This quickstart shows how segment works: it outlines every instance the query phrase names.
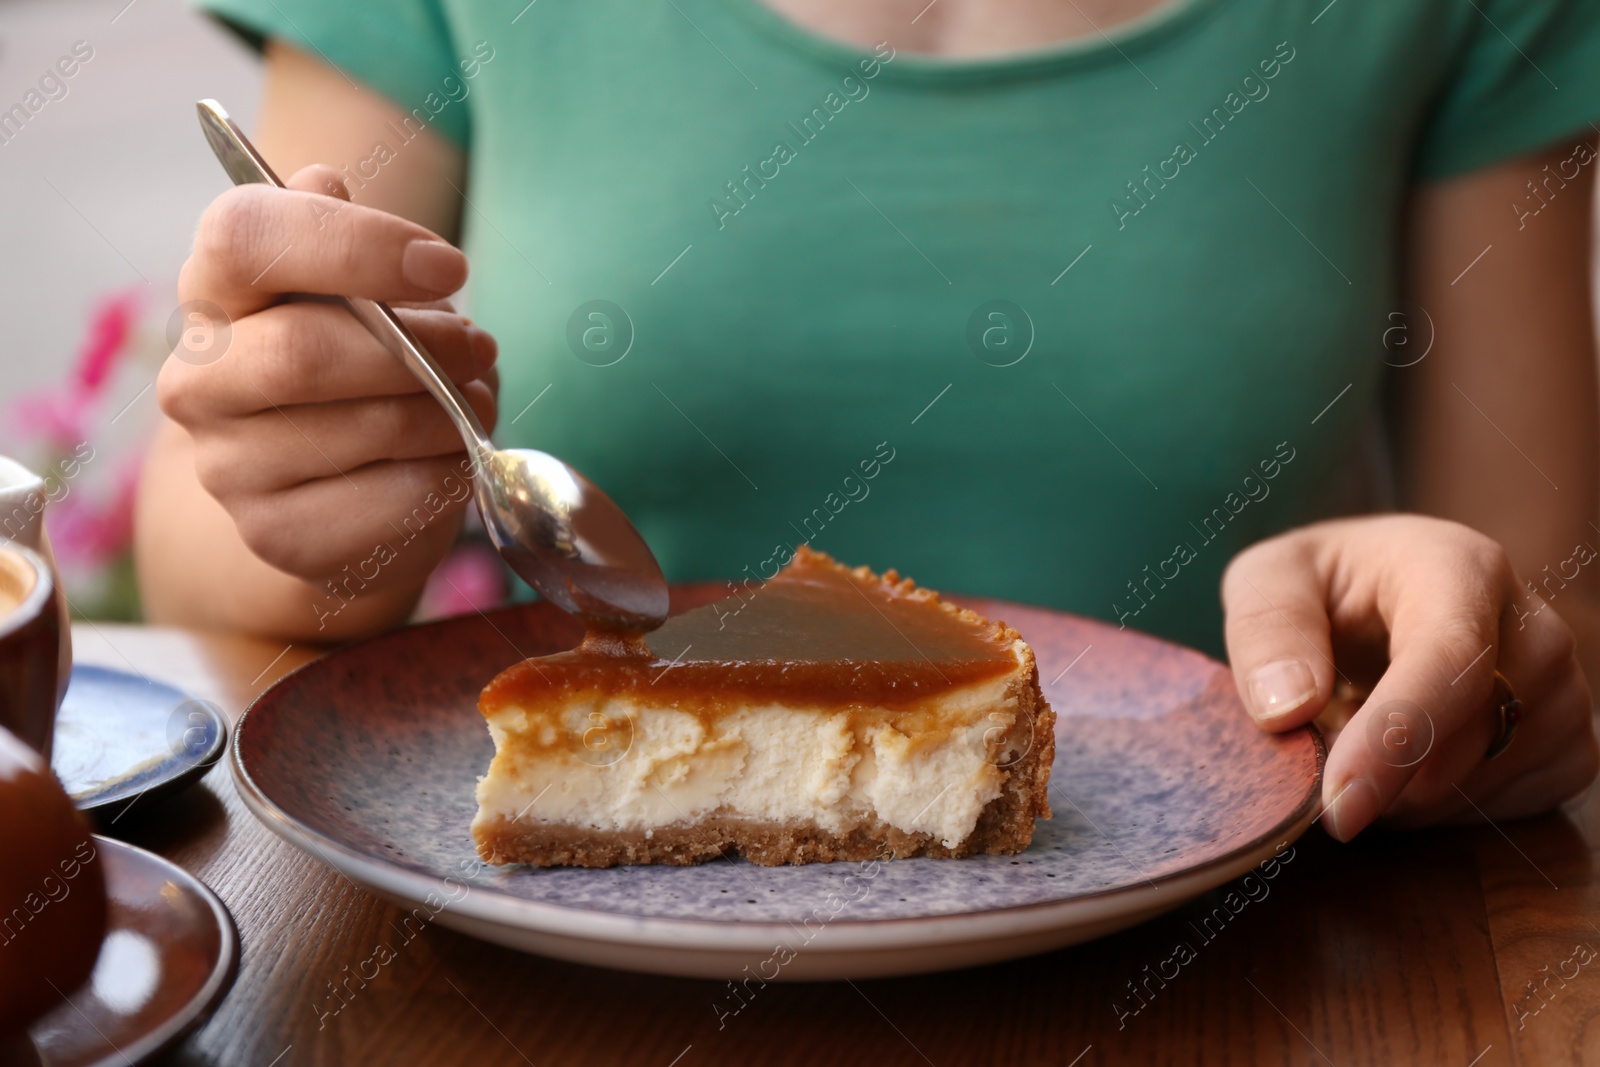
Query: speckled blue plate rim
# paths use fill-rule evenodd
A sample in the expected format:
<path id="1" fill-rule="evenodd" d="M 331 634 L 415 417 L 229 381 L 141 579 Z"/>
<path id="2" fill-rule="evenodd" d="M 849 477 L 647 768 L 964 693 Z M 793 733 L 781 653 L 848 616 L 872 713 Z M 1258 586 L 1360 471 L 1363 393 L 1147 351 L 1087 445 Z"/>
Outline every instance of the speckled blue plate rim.
<path id="1" fill-rule="evenodd" d="M 1268 857 L 1275 843 L 1293 844 L 1314 821 L 1325 746 L 1317 734 L 1319 769 L 1316 783 L 1298 809 L 1270 832 L 1207 862 L 1169 874 L 1160 883 L 1138 884 L 1076 894 L 1059 899 L 949 914 L 865 919 L 831 918 L 828 925 L 847 941 L 831 941 L 821 952 L 849 952 L 898 948 L 940 941 L 974 941 L 993 936 L 1035 932 L 1058 927 L 1067 914 L 1093 909 L 1097 919 L 1154 912 L 1175 906 L 1244 873 Z M 466 918 L 574 939 L 679 948 L 758 949 L 795 932 L 792 922 L 756 920 L 714 920 L 632 916 L 523 899 L 477 886 L 448 908 Z M 281 838 L 376 893 L 412 905 L 432 896 L 447 898 L 452 889 L 445 878 L 422 874 L 371 858 L 307 827 L 278 810 L 247 781 L 237 762 L 233 766 L 246 807 Z M 1116 903 L 1115 909 L 1092 906 Z"/>

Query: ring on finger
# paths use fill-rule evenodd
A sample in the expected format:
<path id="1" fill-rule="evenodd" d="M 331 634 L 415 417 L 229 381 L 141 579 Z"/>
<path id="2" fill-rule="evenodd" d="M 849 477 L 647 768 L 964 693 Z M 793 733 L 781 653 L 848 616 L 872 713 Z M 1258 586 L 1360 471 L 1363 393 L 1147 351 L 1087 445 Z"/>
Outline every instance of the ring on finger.
<path id="1" fill-rule="evenodd" d="M 1484 755 L 1485 760 L 1493 760 L 1505 752 L 1512 742 L 1522 717 L 1523 704 L 1515 695 L 1511 683 L 1497 670 L 1494 675 L 1493 704 L 1496 709 L 1497 721 L 1496 731 Z"/>

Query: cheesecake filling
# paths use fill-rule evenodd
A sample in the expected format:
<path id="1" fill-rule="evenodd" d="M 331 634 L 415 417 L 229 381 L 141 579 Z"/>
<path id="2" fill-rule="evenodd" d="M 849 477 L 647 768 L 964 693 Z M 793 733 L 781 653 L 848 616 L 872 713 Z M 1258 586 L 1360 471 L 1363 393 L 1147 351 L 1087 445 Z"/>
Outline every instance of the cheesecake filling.
<path id="1" fill-rule="evenodd" d="M 714 715 L 650 699 L 636 690 L 618 694 L 572 694 L 545 707 L 535 700 L 509 701 L 484 711 L 497 752 L 486 776 L 478 780 L 476 830 L 500 821 L 552 823 L 603 830 L 644 830 L 697 820 L 711 814 L 775 823 L 811 823 L 836 834 L 879 821 L 902 831 L 929 833 L 950 848 L 970 836 L 984 807 L 1000 795 L 1005 765 L 1020 737 L 1031 737 L 1031 723 L 1018 730 L 1014 674 L 1008 673 L 943 693 L 934 701 L 908 707 L 824 706 L 754 703 Z"/>

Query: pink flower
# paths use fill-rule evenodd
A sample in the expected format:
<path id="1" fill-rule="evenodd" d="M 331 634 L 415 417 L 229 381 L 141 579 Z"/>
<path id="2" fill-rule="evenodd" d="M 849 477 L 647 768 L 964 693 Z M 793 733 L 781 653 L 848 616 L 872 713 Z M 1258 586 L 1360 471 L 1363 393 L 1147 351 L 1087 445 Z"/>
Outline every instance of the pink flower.
<path id="1" fill-rule="evenodd" d="M 46 518 L 53 546 L 65 571 L 102 567 L 117 560 L 127 552 L 132 542 L 133 515 L 140 465 L 138 457 L 126 462 L 118 472 L 112 495 L 107 501 L 95 501 L 81 491 L 69 487 L 68 494 L 49 506 Z"/>
<path id="2" fill-rule="evenodd" d="M 88 412 L 103 391 L 118 358 L 126 348 L 140 306 L 142 291 L 136 286 L 102 299 L 95 306 L 87 335 L 78 353 L 69 380 L 61 387 L 42 390 L 17 397 L 11 406 L 12 417 L 25 433 L 39 438 L 58 449 L 69 449 L 87 437 L 86 428 Z"/>
<path id="3" fill-rule="evenodd" d="M 437 567 L 427 582 L 417 613 L 419 619 L 443 618 L 477 611 L 485 611 L 501 605 L 505 598 L 505 571 L 497 553 L 490 547 L 479 543 L 467 542 L 456 546 Z"/>
<path id="4" fill-rule="evenodd" d="M 100 301 L 92 317 L 88 336 L 79 352 L 73 375 L 78 393 L 93 396 L 100 392 L 119 354 L 125 347 L 141 303 L 141 290 L 134 287 Z"/>
<path id="5" fill-rule="evenodd" d="M 41 439 L 57 450 L 64 450 L 85 439 L 86 416 L 89 405 L 85 397 L 73 395 L 59 395 L 53 389 L 20 395 L 14 400 L 10 408 L 10 418 L 27 437 Z"/>

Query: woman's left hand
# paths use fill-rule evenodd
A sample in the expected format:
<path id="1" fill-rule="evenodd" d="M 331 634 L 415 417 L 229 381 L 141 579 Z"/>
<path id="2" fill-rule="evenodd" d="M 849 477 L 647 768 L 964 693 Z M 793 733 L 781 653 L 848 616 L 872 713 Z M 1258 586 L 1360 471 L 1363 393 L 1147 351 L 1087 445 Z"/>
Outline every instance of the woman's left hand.
<path id="1" fill-rule="evenodd" d="M 1259 726 L 1276 733 L 1310 722 L 1327 708 L 1338 680 L 1371 694 L 1343 728 L 1332 731 L 1323 784 L 1324 827 L 1346 842 L 1380 816 L 1398 824 L 1415 825 L 1464 817 L 1513 818 L 1548 810 L 1588 786 L 1600 767 L 1589 685 L 1575 655 L 1575 639 L 1553 605 L 1528 594 L 1503 550 L 1493 539 L 1457 523 L 1408 514 L 1338 520 L 1300 528 L 1252 546 L 1233 559 L 1222 581 L 1227 646 L 1242 699 Z M 1500 673 L 1522 704 L 1521 722 L 1503 756 L 1485 758 L 1502 729 L 1495 673 Z"/>

